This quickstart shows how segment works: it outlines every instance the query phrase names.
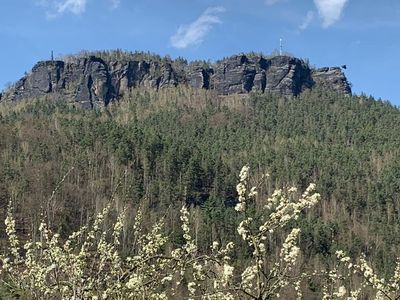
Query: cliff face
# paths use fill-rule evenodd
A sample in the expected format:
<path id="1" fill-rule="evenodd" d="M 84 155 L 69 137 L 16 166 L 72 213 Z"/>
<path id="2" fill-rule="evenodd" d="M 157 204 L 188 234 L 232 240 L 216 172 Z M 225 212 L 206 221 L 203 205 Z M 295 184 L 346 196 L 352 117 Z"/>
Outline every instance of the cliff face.
<path id="1" fill-rule="evenodd" d="M 138 87 L 159 88 L 186 85 L 196 88 L 211 89 L 222 95 L 251 93 L 251 91 L 270 92 L 282 95 L 296 96 L 305 90 L 317 87 L 347 94 L 352 92 L 344 74 L 340 68 L 330 68 L 312 69 L 300 59 L 287 56 L 278 56 L 270 58 L 259 56 L 236 55 L 213 64 L 202 62 L 188 63 L 182 60 L 138 58 L 116 60 L 110 59 L 104 60 L 98 56 L 89 55 L 85 57 L 78 57 L 64 61 L 45 61 L 37 63 L 29 74 L 23 77 L 4 93 L 2 100 L 15 101 L 20 99 L 37 97 L 51 94 L 61 96 L 69 101 L 78 103 L 83 107 L 90 108 L 107 105 L 112 101 L 119 98 L 131 88 Z"/>
<path id="2" fill-rule="evenodd" d="M 345 76 L 340 67 L 333 67 L 329 68 L 325 67 L 326 68 L 321 68 L 312 70 L 312 76 L 314 83 L 322 88 L 346 94 L 351 94 L 351 88 Z"/>

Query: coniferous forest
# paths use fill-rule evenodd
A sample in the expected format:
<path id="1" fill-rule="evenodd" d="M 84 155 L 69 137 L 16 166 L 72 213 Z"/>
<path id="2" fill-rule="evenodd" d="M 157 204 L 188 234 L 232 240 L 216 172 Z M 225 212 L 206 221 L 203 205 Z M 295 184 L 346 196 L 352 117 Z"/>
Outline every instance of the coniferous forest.
<path id="1" fill-rule="evenodd" d="M 15 231 L 21 243 L 30 240 L 42 243 L 43 234 L 42 221 L 53 232 L 59 233 L 59 239 L 66 240 L 71 233 L 95 222 L 95 216 L 111 204 L 109 220 L 101 224 L 106 227 L 124 211 L 123 227 L 118 247 L 122 256 L 131 256 L 138 242 L 131 233 L 140 211 L 142 232 L 151 232 L 154 225 L 162 218 L 164 225 L 160 230 L 167 239 L 161 248 L 163 253 L 186 244 L 185 213 L 190 220 L 191 241 L 199 253 L 207 254 L 215 241 L 224 246 L 231 242 L 237 246 L 231 255 L 235 269 L 251 258 L 251 252 L 236 230 L 242 218 L 235 209 L 240 201 L 239 174 L 243 166 L 248 166 L 250 175 L 247 184 L 258 188 L 245 214 L 257 219 L 266 199 L 277 189 L 289 189 L 298 199 L 312 182 L 321 199 L 314 206 L 300 212 L 298 217 L 291 219 L 289 225 L 301 230 L 296 238 L 301 252 L 296 267 L 300 272 L 332 271 L 337 263 L 337 250 L 343 250 L 355 262 L 362 256 L 381 278 L 390 278 L 395 271 L 400 245 L 400 110 L 391 104 L 365 96 L 346 96 L 316 89 L 294 97 L 260 94 L 219 96 L 210 91 L 176 87 L 157 90 L 133 89 L 117 102 L 99 110 L 83 110 L 59 99 L 30 99 L 16 103 L 1 103 L 0 111 L 0 219 L 5 220 L 10 207 L 15 220 Z M 266 242 L 266 266 L 278 257 L 289 231 L 280 227 Z M 28 294 L 4 277 L 0 297 L 7 298 L 31 299 L 39 296 Z M 322 298 L 322 278 L 307 279 L 301 286 L 304 299 Z M 6 225 L 3 221 L 0 226 L 2 254 L 8 246 Z M 344 282 L 348 291 L 361 284 L 355 275 Z M 374 292 L 367 288 L 357 299 L 370 299 Z M 241 299 L 268 299 L 277 295 L 257 298 L 242 294 Z M 187 299 L 182 290 L 176 299 Z M 188 209 L 182 213 L 182 206 Z M 295 296 L 289 292 L 289 299 Z"/>

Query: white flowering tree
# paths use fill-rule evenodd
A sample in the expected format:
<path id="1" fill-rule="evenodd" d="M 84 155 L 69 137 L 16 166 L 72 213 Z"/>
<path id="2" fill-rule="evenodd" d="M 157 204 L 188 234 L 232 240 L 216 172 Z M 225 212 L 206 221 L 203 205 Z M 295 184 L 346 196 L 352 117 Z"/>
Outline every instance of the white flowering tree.
<path id="1" fill-rule="evenodd" d="M 325 288 L 324 293 L 327 300 L 332 298 L 339 299 L 359 299 L 363 291 L 370 290 L 370 294 L 374 295 L 375 299 L 382 299 L 391 300 L 400 299 L 400 259 L 398 258 L 393 276 L 389 279 L 381 278 L 373 269 L 364 254 L 356 260 L 352 260 L 349 256 L 346 255 L 344 251 L 340 250 L 336 252 L 337 258 L 343 270 L 337 274 L 331 274 L 332 284 L 335 286 L 339 286 L 336 291 L 331 289 L 333 292 L 329 293 L 329 289 Z M 361 283 L 359 286 L 353 289 L 350 288 L 346 289 L 345 284 L 349 282 L 352 276 L 356 276 L 360 279 Z M 329 295 L 333 295 L 333 297 L 329 297 Z"/>
<path id="2" fill-rule="evenodd" d="M 240 181 L 237 187 L 239 202 L 234 209 L 243 214 L 243 219 L 240 223 L 237 229 L 238 233 L 253 251 L 249 264 L 241 274 L 241 280 L 237 289 L 238 291 L 252 299 L 269 299 L 275 296 L 279 296 L 282 289 L 288 286 L 294 287 L 298 298 L 302 298 L 300 284 L 303 274 L 297 274 L 293 272 L 300 250 L 297 243 L 300 232 L 300 228 L 292 228 L 290 232 L 287 236 L 282 246 L 278 260 L 271 266 L 269 263 L 268 254 L 266 250 L 265 242 L 274 232 L 287 226 L 290 221 L 297 219 L 302 211 L 315 205 L 320 200 L 320 195 L 315 192 L 315 184 L 311 184 L 302 195 L 299 199 L 295 200 L 294 195 L 298 190 L 293 187 L 287 190 L 277 189 L 266 201 L 257 219 L 252 216 L 247 217 L 246 211 L 249 201 L 256 196 L 257 192 L 255 187 L 251 188 L 249 192 L 247 192 L 249 168 L 245 166 L 240 173 Z"/>
<path id="3" fill-rule="evenodd" d="M 268 299 L 279 296 L 285 288 L 293 289 L 297 297 L 301 298 L 300 280 L 305 276 L 298 273 L 295 268 L 300 249 L 297 244 L 300 232 L 300 228 L 287 228 L 290 222 L 297 219 L 302 211 L 313 206 L 319 201 L 320 195 L 315 192 L 315 185 L 311 184 L 299 199 L 295 198 L 296 188 L 277 190 L 266 201 L 256 216 L 250 216 L 248 209 L 257 192 L 255 187 L 248 189 L 249 167 L 244 167 L 241 171 L 237 191 L 239 198 L 235 209 L 240 215 L 241 221 L 237 228 L 238 233 L 249 251 L 250 257 L 239 264 L 232 259 L 237 247 L 232 241 L 220 246 L 216 241 L 211 244 L 207 253 L 200 253 L 191 234 L 190 213 L 186 207 L 182 207 L 180 216 L 184 243 L 171 249 L 166 246 L 168 239 L 163 233 L 163 220 L 159 221 L 147 232 L 143 231 L 141 210 L 137 212 L 132 232 L 135 242 L 134 246 L 129 256 L 123 254 L 120 245 L 120 234 L 124 230 L 126 215 L 122 212 L 112 226 L 107 226 L 111 205 L 106 206 L 96 217 L 92 225 L 83 227 L 63 241 L 58 234 L 51 231 L 43 221 L 39 228 L 39 239 L 32 239 L 22 244 L 19 240 L 16 232 L 12 209 L 10 204 L 5 224 L 9 243 L 9 251 L 1 257 L 1 273 L 3 284 L 13 291 L 34 299 Z M 269 237 L 279 230 L 286 230 L 288 233 L 275 262 L 271 264 L 271 259 L 264 243 Z"/>

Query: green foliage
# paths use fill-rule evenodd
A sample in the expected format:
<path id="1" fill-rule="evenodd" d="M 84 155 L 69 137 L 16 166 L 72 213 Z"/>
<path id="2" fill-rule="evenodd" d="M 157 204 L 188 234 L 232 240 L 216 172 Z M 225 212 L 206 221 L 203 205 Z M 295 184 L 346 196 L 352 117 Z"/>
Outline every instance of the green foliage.
<path id="1" fill-rule="evenodd" d="M 400 183 L 400 111 L 389 104 L 363 96 L 348 97 L 316 90 L 304 93 L 296 98 L 283 98 L 272 95 L 251 94 L 247 97 L 232 96 L 221 97 L 209 92 L 178 88 L 157 91 L 134 90 L 119 102 L 102 111 L 86 111 L 73 108 L 61 101 L 55 102 L 42 100 L 18 105 L 15 109 L 3 106 L 0 111 L 0 204 L 3 209 L 11 198 L 15 202 L 18 229 L 22 234 L 36 235 L 41 213 L 47 215 L 52 229 L 60 229 L 64 236 L 88 222 L 92 214 L 101 208 L 113 192 L 116 182 L 121 181 L 123 187 L 116 192 L 119 204 L 128 206 L 128 216 L 141 202 L 147 210 L 149 222 L 165 215 L 167 235 L 178 229 L 176 213 L 183 202 L 197 207 L 197 241 L 200 246 L 213 240 L 234 242 L 236 220 L 234 215 L 236 175 L 243 164 L 248 163 L 255 172 L 255 182 L 266 172 L 271 174 L 270 180 L 259 188 L 259 197 L 265 197 L 277 186 L 296 186 L 304 190 L 309 182 L 315 182 L 323 199 L 314 212 L 309 212 L 301 222 L 302 231 L 300 242 L 306 263 L 329 266 L 336 249 L 344 249 L 355 258 L 364 252 L 383 275 L 392 274 L 395 265 L 394 260 L 400 248 Z M 55 197 L 48 200 L 55 185 L 70 168 L 74 168 Z M 273 253 L 280 241 L 271 239 L 268 249 Z M 133 241 L 126 235 L 125 241 L 127 249 Z"/>

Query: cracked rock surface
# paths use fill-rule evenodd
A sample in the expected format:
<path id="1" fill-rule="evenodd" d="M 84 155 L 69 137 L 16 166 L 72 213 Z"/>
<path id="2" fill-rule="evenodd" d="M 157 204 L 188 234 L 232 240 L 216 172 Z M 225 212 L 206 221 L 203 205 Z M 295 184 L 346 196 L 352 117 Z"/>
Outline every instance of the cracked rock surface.
<path id="1" fill-rule="evenodd" d="M 22 78 L 0 96 L 1 101 L 15 101 L 20 99 L 40 97 L 51 94 L 86 108 L 91 108 L 105 106 L 124 95 L 131 88 L 143 87 L 158 89 L 183 85 L 190 86 L 194 88 L 215 90 L 217 94 L 223 95 L 236 94 L 245 94 L 255 90 L 262 93 L 268 92 L 288 96 L 296 96 L 306 90 L 318 87 L 324 89 L 346 94 L 351 94 L 351 89 L 345 75 L 339 67 L 312 69 L 302 60 L 288 56 L 278 56 L 267 58 L 260 55 L 248 55 L 242 54 L 229 57 L 214 63 L 198 62 L 189 63 L 182 59 L 173 60 L 169 58 L 161 58 L 157 56 L 135 57 L 121 59 L 101 58 L 101 55 L 90 55 L 71 57 L 67 60 L 45 61 L 38 62 L 27 75 Z"/>

